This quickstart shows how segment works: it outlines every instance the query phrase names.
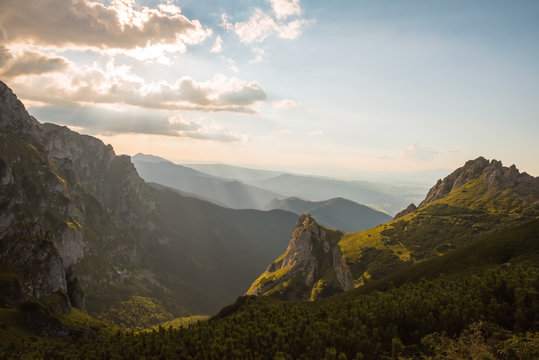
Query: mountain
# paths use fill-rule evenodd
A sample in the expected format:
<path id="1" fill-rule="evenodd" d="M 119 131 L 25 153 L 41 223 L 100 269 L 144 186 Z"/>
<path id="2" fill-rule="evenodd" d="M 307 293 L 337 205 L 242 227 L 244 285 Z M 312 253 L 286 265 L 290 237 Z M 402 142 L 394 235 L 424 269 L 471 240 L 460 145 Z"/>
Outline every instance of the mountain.
<path id="1" fill-rule="evenodd" d="M 290 211 L 300 215 L 305 213 L 309 213 L 322 225 L 345 232 L 355 232 L 373 227 L 387 222 L 392 219 L 389 215 L 343 198 L 335 198 L 320 202 L 302 200 L 296 197 L 293 197 L 281 200 L 275 198 L 263 208 L 267 210 L 274 209 L 280 209 Z"/>
<path id="2" fill-rule="evenodd" d="M 352 275 L 345 263 L 338 243 L 342 233 L 325 228 L 317 224 L 309 214 L 301 216 L 296 225 L 289 245 L 285 253 L 272 263 L 248 290 L 247 295 L 276 295 L 281 298 L 292 299 L 307 299 L 314 300 L 320 296 L 327 296 L 332 295 L 343 290 L 347 291 L 353 288 L 353 282 Z"/>
<path id="3" fill-rule="evenodd" d="M 230 165 L 224 164 L 184 164 L 184 166 L 221 178 L 232 179 L 242 182 L 247 182 L 261 180 L 271 178 L 283 174 L 283 172 L 255 169 Z"/>
<path id="4" fill-rule="evenodd" d="M 117 156 L 110 145 L 105 145 L 99 140 L 53 124 L 42 124 L 28 114 L 22 104 L 5 84 L 0 82 L 0 306 L 12 308 L 30 302 L 34 308 L 53 302 L 66 313 L 74 306 L 96 316 L 136 295 L 155 299 L 173 316 L 213 312 L 242 293 L 271 260 L 286 249 L 288 236 L 298 218 L 296 214 L 284 211 L 232 210 L 165 189 L 154 189 L 141 179 L 128 156 Z"/>
<path id="5" fill-rule="evenodd" d="M 157 161 L 161 158 L 151 155 L 136 154 L 132 160 L 140 176 L 147 181 L 170 187 L 183 192 L 191 193 L 234 209 L 260 209 L 266 204 L 274 198 L 283 198 L 279 194 L 253 186 L 244 184 L 238 181 L 218 177 L 201 172 L 185 166 L 175 164 L 164 159 L 164 161 Z"/>
<path id="6" fill-rule="evenodd" d="M 364 181 L 346 181 L 323 177 L 319 177 L 289 174 L 282 174 L 275 177 L 251 181 L 247 182 L 252 185 L 290 197 L 297 197 L 314 201 L 322 201 L 333 198 L 340 197 L 356 202 L 393 215 L 411 202 L 421 200 L 427 190 L 420 187 L 398 187 Z"/>
<path id="7" fill-rule="evenodd" d="M 335 264 L 342 266 L 340 273 L 349 274 L 355 288 L 378 279 L 401 272 L 412 264 L 438 257 L 477 241 L 537 220 L 539 216 L 539 179 L 518 171 L 515 166 L 505 167 L 499 161 L 480 158 L 469 161 L 432 187 L 418 207 L 411 206 L 399 217 L 388 223 L 360 232 L 343 234 L 322 227 L 309 217 L 302 217 L 297 224 L 287 251 L 271 264 L 266 270 L 250 287 L 248 294 L 270 295 L 292 300 L 316 298 L 316 294 L 332 293 L 349 290 L 350 286 L 337 275 Z M 328 265 L 329 260 L 334 266 Z"/>

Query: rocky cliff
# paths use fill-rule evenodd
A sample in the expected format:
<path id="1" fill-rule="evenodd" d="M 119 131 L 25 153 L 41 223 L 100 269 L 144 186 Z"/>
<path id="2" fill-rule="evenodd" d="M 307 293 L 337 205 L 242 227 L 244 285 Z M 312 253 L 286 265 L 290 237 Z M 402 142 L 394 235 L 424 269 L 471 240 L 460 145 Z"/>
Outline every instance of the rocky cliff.
<path id="1" fill-rule="evenodd" d="M 315 220 L 308 214 L 304 214 L 299 219 L 294 230 L 288 247 L 284 254 L 271 264 L 261 276 L 256 280 L 248 291 L 246 295 L 272 295 L 288 300 L 314 300 L 321 296 L 328 296 L 340 292 L 350 290 L 353 286 L 352 276 L 343 258 L 338 242 L 342 234 L 336 231 L 325 228 L 317 224 Z"/>
<path id="2" fill-rule="evenodd" d="M 52 124 L 41 124 L 27 113 L 23 105 L 6 85 L 0 81 L 0 276 L 10 281 L 0 281 L 0 305 L 13 307 L 27 301 L 34 301 L 48 298 L 63 299 L 62 309 L 69 311 L 72 305 L 96 315 L 134 295 L 156 298 L 175 316 L 216 311 L 242 293 L 267 264 L 286 248 L 287 239 L 297 218 L 295 214 L 282 211 L 265 212 L 250 210 L 234 211 L 197 199 L 181 196 L 169 190 L 151 188 L 138 175 L 129 157 L 116 155 L 112 147 L 93 137 L 79 134 L 64 127 Z"/>
<path id="3" fill-rule="evenodd" d="M 72 267 L 83 264 L 83 260 L 102 253 L 108 238 L 122 244 L 107 252 L 101 269 L 111 282 L 120 281 L 132 269 L 136 245 L 135 237 L 124 228 L 135 219 L 122 219 L 122 211 L 133 196 L 140 192 L 143 184 L 127 157 L 117 157 L 111 147 L 94 138 L 77 134 L 64 127 L 48 124 L 42 125 L 27 113 L 23 105 L 5 84 L 0 83 L 0 203 L 0 263 L 10 266 L 22 283 L 24 299 L 34 298 L 38 299 L 59 292 L 66 295 L 67 307 L 71 304 L 84 310 L 86 302 L 79 276 L 85 277 L 84 283 L 97 280 L 96 271 L 75 271 Z M 109 179 L 119 172 L 126 175 L 114 182 Z M 88 211 L 95 211 L 92 215 L 88 217 Z"/>

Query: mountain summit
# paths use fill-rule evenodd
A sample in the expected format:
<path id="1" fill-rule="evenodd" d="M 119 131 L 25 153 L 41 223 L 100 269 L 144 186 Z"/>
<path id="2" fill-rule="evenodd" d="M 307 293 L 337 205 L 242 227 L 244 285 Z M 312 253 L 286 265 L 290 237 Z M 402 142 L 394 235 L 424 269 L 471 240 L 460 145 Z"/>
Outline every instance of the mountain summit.
<path id="1" fill-rule="evenodd" d="M 508 167 L 504 167 L 500 161 L 494 160 L 489 161 L 482 156 L 474 160 L 467 161 L 464 166 L 456 170 L 442 180 L 439 180 L 430 190 L 423 201 L 418 206 L 421 207 L 436 200 L 440 199 L 474 179 L 482 183 L 486 190 L 491 190 L 494 192 L 489 196 L 493 197 L 499 195 L 499 191 L 509 189 L 518 194 L 532 194 L 537 197 L 539 194 L 539 183 L 538 179 L 526 173 L 520 173 L 515 165 Z"/>

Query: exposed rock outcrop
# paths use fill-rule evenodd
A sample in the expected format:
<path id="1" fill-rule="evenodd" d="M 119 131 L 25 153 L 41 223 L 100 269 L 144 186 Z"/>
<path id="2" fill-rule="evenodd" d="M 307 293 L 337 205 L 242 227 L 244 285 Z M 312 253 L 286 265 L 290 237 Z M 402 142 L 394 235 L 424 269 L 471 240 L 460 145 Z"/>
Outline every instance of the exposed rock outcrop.
<path id="1" fill-rule="evenodd" d="M 126 226 L 118 220 L 130 197 L 139 192 L 144 182 L 138 176 L 128 158 L 118 160 L 110 145 L 106 146 L 98 139 L 78 134 L 66 128 L 51 124 L 41 124 L 28 114 L 23 105 L 6 85 L 0 81 L 0 204 L 0 263 L 13 265 L 13 271 L 22 281 L 23 299 L 37 299 L 59 292 L 65 294 L 67 303 L 85 309 L 85 296 L 78 278 L 71 269 L 102 246 L 86 228 L 97 223 L 101 226 L 109 227 L 115 238 L 126 238 L 116 228 Z M 89 217 L 86 210 L 95 200 L 97 207 L 105 205 L 108 214 L 93 214 Z M 131 240 L 131 246 L 121 248 L 122 253 L 135 253 L 137 241 Z M 113 181 L 112 177 L 122 173 L 135 175 L 119 177 Z M 118 249 L 111 249 L 108 255 L 112 258 Z M 138 219 L 129 219 L 129 223 L 143 223 Z M 124 271 L 120 263 L 117 270 Z"/>
<path id="2" fill-rule="evenodd" d="M 288 248 L 282 256 L 270 265 L 266 270 L 255 282 L 248 291 L 246 295 L 273 295 L 289 300 L 314 300 L 320 296 L 325 296 L 344 291 L 350 290 L 353 286 L 352 276 L 343 258 L 338 242 L 342 234 L 336 231 L 325 228 L 317 224 L 315 220 L 308 214 L 304 214 L 299 219 L 293 232 Z"/>
<path id="3" fill-rule="evenodd" d="M 401 211 L 395 215 L 393 220 L 397 219 L 406 215 L 416 210 L 417 208 L 417 206 L 416 205 L 412 203 L 406 208 Z"/>
<path id="4" fill-rule="evenodd" d="M 438 180 L 435 186 L 432 187 L 425 198 L 418 207 L 420 208 L 427 204 L 442 198 L 454 190 L 462 186 L 471 180 L 476 179 L 482 176 L 481 180 L 489 187 L 496 187 L 501 190 L 508 188 L 518 193 L 531 193 L 537 195 L 539 194 L 539 178 L 530 175 L 524 172 L 520 173 L 515 165 L 508 167 L 504 167 L 500 161 L 494 160 L 489 161 L 482 156 L 474 160 L 467 161 L 463 167 L 459 168 L 442 180 Z"/>

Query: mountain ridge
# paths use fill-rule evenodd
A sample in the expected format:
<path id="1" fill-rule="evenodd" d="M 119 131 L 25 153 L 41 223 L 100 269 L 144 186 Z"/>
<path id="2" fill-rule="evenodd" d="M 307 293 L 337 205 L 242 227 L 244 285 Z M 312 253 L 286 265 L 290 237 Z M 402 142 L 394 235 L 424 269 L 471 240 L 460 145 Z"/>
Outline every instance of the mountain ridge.
<path id="1" fill-rule="evenodd" d="M 260 209 L 273 198 L 282 198 L 282 196 L 276 193 L 231 179 L 222 178 L 199 171 L 186 166 L 175 164 L 171 162 L 141 161 L 139 157 L 135 157 L 133 162 L 141 177 L 147 181 L 156 183 L 173 188 L 177 190 L 194 194 L 234 209 Z"/>
<path id="2" fill-rule="evenodd" d="M 489 161 L 481 157 L 466 163 L 463 167 L 459 168 L 433 186 L 420 206 L 411 205 L 388 223 L 355 233 L 339 234 L 337 242 L 344 262 L 352 275 L 354 287 L 362 286 L 372 281 L 397 273 L 415 263 L 445 254 L 475 241 L 518 226 L 523 223 L 539 218 L 539 179 L 518 171 L 515 166 L 505 167 L 497 160 Z M 248 294 L 276 296 L 288 300 L 306 299 L 305 293 L 288 288 L 302 283 L 301 278 L 290 282 L 289 269 L 284 270 L 279 263 L 285 255 L 281 255 L 252 285 Z M 303 282 L 311 284 L 322 280 L 328 288 L 345 290 L 330 272 L 320 273 L 314 279 L 306 278 Z M 293 235 L 286 255 L 300 251 L 289 248 L 295 245 L 297 235 Z M 311 237 L 311 249 L 318 240 L 317 237 Z M 319 258 L 311 262 L 324 263 L 324 259 Z M 302 230 L 297 224 L 294 234 Z"/>

